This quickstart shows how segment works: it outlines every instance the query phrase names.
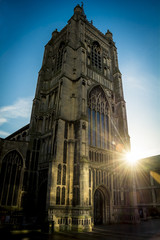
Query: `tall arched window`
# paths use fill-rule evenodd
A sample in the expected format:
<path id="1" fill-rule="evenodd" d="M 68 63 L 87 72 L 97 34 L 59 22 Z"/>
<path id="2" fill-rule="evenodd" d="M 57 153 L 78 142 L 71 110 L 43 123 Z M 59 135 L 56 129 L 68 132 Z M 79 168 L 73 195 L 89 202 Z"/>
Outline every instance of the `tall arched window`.
<path id="1" fill-rule="evenodd" d="M 60 70 L 62 66 L 62 62 L 64 49 L 65 43 L 63 42 L 61 42 L 58 50 L 57 61 L 57 70 Z"/>
<path id="2" fill-rule="evenodd" d="M 56 204 L 59 205 L 60 203 L 60 187 L 57 187 L 56 196 Z"/>
<path id="3" fill-rule="evenodd" d="M 2 162 L 1 172 L 0 175 L 0 201 L 1 205 L 8 206 L 16 206 L 18 203 L 18 197 L 20 185 L 20 181 L 22 172 L 23 162 L 22 158 L 18 152 L 14 150 L 14 151 L 9 152 L 4 158 Z"/>
<path id="4" fill-rule="evenodd" d="M 89 205 L 91 205 L 91 189 L 89 189 Z"/>
<path id="5" fill-rule="evenodd" d="M 66 163 L 67 161 L 67 141 L 65 139 L 64 143 L 63 154 L 63 163 Z"/>
<path id="6" fill-rule="evenodd" d="M 95 43 L 94 41 L 92 47 L 91 58 L 92 66 L 98 69 L 99 70 L 103 69 L 102 68 L 101 57 L 101 49 L 99 44 L 96 40 Z"/>
<path id="7" fill-rule="evenodd" d="M 60 185 L 61 185 L 61 164 L 59 164 L 58 167 L 57 180 L 57 184 Z"/>
<path id="8" fill-rule="evenodd" d="M 63 187 L 62 190 L 62 195 L 61 204 L 64 205 L 65 203 L 65 187 Z"/>
<path id="9" fill-rule="evenodd" d="M 63 172 L 62 185 L 66 185 L 66 165 L 63 165 Z"/>
<path id="10" fill-rule="evenodd" d="M 89 124 L 88 135 L 89 145 L 95 146 L 105 149 L 109 148 L 108 147 L 108 130 L 109 132 L 108 125 L 108 102 L 107 100 L 104 92 L 100 86 L 95 86 L 91 91 L 89 95 L 88 104 L 88 118 Z"/>
<path id="11" fill-rule="evenodd" d="M 89 169 L 89 187 L 91 187 L 91 169 Z"/>
<path id="12" fill-rule="evenodd" d="M 79 165 L 75 165 L 74 168 L 74 180 L 73 181 L 74 185 L 79 185 L 79 181 L 80 171 Z"/>

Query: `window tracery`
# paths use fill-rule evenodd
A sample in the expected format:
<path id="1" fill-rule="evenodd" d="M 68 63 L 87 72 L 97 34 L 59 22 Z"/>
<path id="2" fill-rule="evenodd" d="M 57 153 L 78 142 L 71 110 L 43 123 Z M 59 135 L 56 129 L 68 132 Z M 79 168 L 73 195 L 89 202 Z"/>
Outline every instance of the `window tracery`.
<path id="1" fill-rule="evenodd" d="M 99 44 L 96 40 L 95 42 L 93 42 L 91 54 L 91 58 L 92 66 L 99 70 L 103 69 L 102 68 L 101 55 L 101 49 Z"/>
<path id="2" fill-rule="evenodd" d="M 88 137 L 89 145 L 95 146 L 105 149 L 109 148 L 108 147 L 108 139 L 109 133 L 108 135 L 109 130 L 108 117 L 108 102 L 105 96 L 105 94 L 101 87 L 99 86 L 97 86 L 93 88 L 89 95 L 88 104 L 88 122 L 89 120 L 88 129 Z"/>
<path id="3" fill-rule="evenodd" d="M 16 206 L 18 203 L 18 197 L 20 185 L 21 173 L 22 175 L 23 162 L 22 158 L 18 152 L 14 150 L 14 151 L 9 152 L 4 158 L 2 162 L 2 166 L 0 176 L 0 199 L 1 205 L 8 206 Z"/>
<path id="4" fill-rule="evenodd" d="M 61 43 L 58 50 L 57 61 L 57 70 L 60 70 L 62 66 L 62 64 L 64 49 L 65 44 L 66 43 L 62 42 Z"/>

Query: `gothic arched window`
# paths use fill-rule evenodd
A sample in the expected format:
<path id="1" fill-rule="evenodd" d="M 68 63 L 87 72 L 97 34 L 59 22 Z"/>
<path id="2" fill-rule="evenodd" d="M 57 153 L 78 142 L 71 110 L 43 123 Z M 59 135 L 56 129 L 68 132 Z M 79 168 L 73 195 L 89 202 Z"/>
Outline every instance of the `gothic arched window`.
<path id="1" fill-rule="evenodd" d="M 64 143 L 63 154 L 63 163 L 66 163 L 67 161 L 67 141 L 65 139 Z"/>
<path id="2" fill-rule="evenodd" d="M 63 165 L 63 172 L 62 185 L 66 185 L 66 165 Z"/>
<path id="3" fill-rule="evenodd" d="M 22 172 L 23 162 L 22 158 L 18 152 L 14 150 L 14 151 L 9 152 L 4 158 L 2 162 L 2 164 L 0 176 L 0 201 L 1 205 L 8 206 L 17 206 L 18 202 L 18 195 L 19 193 L 21 176 Z"/>
<path id="4" fill-rule="evenodd" d="M 63 187 L 62 190 L 62 195 L 61 204 L 64 205 L 65 203 L 65 187 Z"/>
<path id="5" fill-rule="evenodd" d="M 59 205 L 60 203 L 60 187 L 57 187 L 56 196 L 56 204 Z"/>
<path id="6" fill-rule="evenodd" d="M 57 70 L 60 70 L 62 66 L 63 55 L 65 43 L 63 42 L 61 42 L 58 50 L 57 61 Z"/>
<path id="7" fill-rule="evenodd" d="M 91 189 L 89 189 L 89 205 L 91 205 Z"/>
<path id="8" fill-rule="evenodd" d="M 89 187 L 91 187 L 91 169 L 89 169 Z"/>
<path id="9" fill-rule="evenodd" d="M 73 206 L 79 205 L 80 203 L 80 192 L 79 187 L 74 187 L 73 190 Z"/>
<path id="10" fill-rule="evenodd" d="M 108 135 L 109 130 L 108 123 L 108 102 L 107 100 L 104 92 L 100 86 L 97 86 L 93 88 L 89 94 L 88 105 L 88 123 L 89 121 L 88 130 L 88 137 L 89 145 L 96 146 L 104 149 L 108 148 Z"/>
<path id="11" fill-rule="evenodd" d="M 103 69 L 102 68 L 101 57 L 101 49 L 99 44 L 96 40 L 95 42 L 93 42 L 91 54 L 91 58 L 92 66 L 99 70 Z"/>
<path id="12" fill-rule="evenodd" d="M 79 180 L 80 170 L 79 165 L 75 165 L 74 168 L 74 181 L 73 179 L 74 185 L 79 185 Z"/>
<path id="13" fill-rule="evenodd" d="M 61 164 L 59 164 L 58 167 L 57 180 L 57 184 L 60 185 L 61 185 Z"/>

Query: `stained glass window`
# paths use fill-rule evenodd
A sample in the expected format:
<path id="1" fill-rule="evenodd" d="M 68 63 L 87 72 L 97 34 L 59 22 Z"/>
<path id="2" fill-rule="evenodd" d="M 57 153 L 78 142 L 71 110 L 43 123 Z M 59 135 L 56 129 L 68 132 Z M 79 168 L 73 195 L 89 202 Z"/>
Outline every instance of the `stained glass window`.
<path id="1" fill-rule="evenodd" d="M 22 172 L 23 162 L 22 158 L 18 152 L 14 150 L 6 155 L 2 162 L 2 166 L 0 176 L 0 197 L 1 205 L 16 206 L 18 202 L 18 197 L 20 185 L 20 180 Z"/>
<path id="2" fill-rule="evenodd" d="M 88 131 L 88 135 L 89 145 L 95 146 L 105 149 L 109 148 L 108 143 L 109 130 L 108 125 L 108 102 L 107 100 L 104 92 L 100 86 L 97 86 L 92 89 L 89 95 L 88 104 L 88 123 L 89 121 L 88 127 L 89 125 Z"/>

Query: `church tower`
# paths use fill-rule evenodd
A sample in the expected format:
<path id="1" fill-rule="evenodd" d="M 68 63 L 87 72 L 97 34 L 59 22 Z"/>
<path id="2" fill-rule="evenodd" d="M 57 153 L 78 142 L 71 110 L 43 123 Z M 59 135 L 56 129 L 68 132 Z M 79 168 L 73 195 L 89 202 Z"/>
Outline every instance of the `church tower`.
<path id="1" fill-rule="evenodd" d="M 118 67 L 117 50 L 114 42 L 112 38 L 112 33 L 108 30 L 106 34 L 101 33 L 92 23 L 88 21 L 84 13 L 83 6 L 77 5 L 74 10 L 74 14 L 63 29 L 59 33 L 56 29 L 52 34 L 52 37 L 45 47 L 43 62 L 39 74 L 35 97 L 33 103 L 29 132 L 30 139 L 27 158 L 30 166 L 29 187 L 30 193 L 37 204 L 41 217 L 45 211 L 48 221 L 54 222 L 54 229 L 57 231 L 66 230 L 91 231 L 93 224 L 105 224 L 118 221 L 121 211 L 126 208 L 128 203 L 127 192 L 123 185 L 123 180 L 120 173 L 121 157 L 121 152 L 130 147 L 130 141 L 128 132 L 125 103 L 123 93 L 121 74 Z"/>

